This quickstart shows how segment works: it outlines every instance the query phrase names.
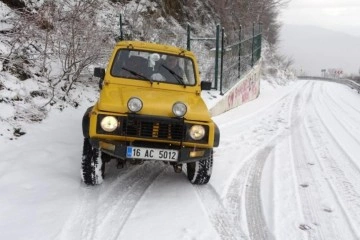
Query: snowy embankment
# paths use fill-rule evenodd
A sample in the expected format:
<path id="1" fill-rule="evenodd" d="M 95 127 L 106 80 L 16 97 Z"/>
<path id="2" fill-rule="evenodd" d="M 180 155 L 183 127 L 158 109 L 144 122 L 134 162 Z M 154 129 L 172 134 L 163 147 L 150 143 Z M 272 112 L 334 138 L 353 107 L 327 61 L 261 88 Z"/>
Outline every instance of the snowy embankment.
<path id="1" fill-rule="evenodd" d="M 360 131 L 357 126 L 360 121 L 360 95 L 346 86 L 334 83 L 311 81 L 298 81 L 289 86 L 273 88 L 263 81 L 259 98 L 214 118 L 221 129 L 221 146 L 215 150 L 213 174 L 209 184 L 204 186 L 192 186 L 184 174 L 175 174 L 170 166 L 150 161 L 140 166 L 127 165 L 125 169 L 117 170 L 114 162 L 106 166 L 106 179 L 102 185 L 88 188 L 80 181 L 80 162 L 82 147 L 81 118 L 87 106 L 92 104 L 87 100 L 76 109 L 67 108 L 62 111 L 53 110 L 43 122 L 26 125 L 27 134 L 14 140 L 0 137 L 0 239 L 160 239 L 331 239 L 360 239 L 360 163 L 358 158 L 360 146 Z M 205 100 L 210 104 L 220 98 L 213 93 L 203 93 Z"/>

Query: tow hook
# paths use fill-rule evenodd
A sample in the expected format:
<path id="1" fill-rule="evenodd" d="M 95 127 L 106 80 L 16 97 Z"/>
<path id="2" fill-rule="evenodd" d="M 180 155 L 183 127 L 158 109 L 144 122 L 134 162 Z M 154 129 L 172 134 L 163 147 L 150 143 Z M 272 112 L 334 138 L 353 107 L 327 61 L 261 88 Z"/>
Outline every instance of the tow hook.
<path id="1" fill-rule="evenodd" d="M 182 164 L 174 164 L 173 167 L 175 172 L 177 173 L 181 173 L 182 171 Z"/>
<path id="2" fill-rule="evenodd" d="M 123 169 L 125 166 L 126 161 L 119 159 L 117 159 L 117 169 Z"/>

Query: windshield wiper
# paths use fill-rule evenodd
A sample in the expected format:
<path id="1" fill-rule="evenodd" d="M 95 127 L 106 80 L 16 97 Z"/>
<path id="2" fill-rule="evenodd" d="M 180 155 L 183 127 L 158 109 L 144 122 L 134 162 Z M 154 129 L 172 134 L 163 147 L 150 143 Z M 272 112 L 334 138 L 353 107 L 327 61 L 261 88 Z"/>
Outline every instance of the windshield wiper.
<path id="1" fill-rule="evenodd" d="M 151 82 L 152 85 L 153 83 L 154 82 L 150 79 L 136 72 L 124 67 L 122 67 L 122 69 L 134 75 L 135 76 L 140 77 L 142 79 L 147 80 Z"/>
<path id="2" fill-rule="evenodd" d="M 186 85 L 184 81 L 182 80 L 184 79 L 172 70 L 163 64 L 161 66 L 163 67 L 173 75 L 177 81 L 185 87 L 186 87 Z"/>

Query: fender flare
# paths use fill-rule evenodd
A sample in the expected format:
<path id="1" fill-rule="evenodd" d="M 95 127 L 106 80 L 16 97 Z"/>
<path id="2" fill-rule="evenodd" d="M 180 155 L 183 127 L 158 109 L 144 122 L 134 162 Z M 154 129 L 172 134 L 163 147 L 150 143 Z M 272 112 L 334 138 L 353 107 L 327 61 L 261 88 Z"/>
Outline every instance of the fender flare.
<path id="1" fill-rule="evenodd" d="M 214 147 L 218 147 L 220 143 L 220 131 L 217 125 L 216 124 L 215 122 L 214 124 L 215 128 L 214 131 L 215 129 L 214 140 Z"/>
<path id="2" fill-rule="evenodd" d="M 92 106 L 88 108 L 85 113 L 82 120 L 82 129 L 84 138 L 89 138 L 89 134 L 90 118 L 90 113 L 92 110 L 94 106 Z"/>

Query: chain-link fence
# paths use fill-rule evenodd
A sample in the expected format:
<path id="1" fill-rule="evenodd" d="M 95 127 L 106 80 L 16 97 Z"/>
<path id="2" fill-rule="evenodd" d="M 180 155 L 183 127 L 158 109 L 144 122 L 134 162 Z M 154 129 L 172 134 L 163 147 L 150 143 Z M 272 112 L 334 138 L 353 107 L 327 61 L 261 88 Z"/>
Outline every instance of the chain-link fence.
<path id="1" fill-rule="evenodd" d="M 191 27 L 188 25 L 188 37 L 187 46 L 188 50 L 192 50 L 198 57 L 200 64 L 200 70 L 203 74 L 202 80 L 211 81 L 214 89 L 220 90 L 221 94 L 225 93 L 233 87 L 259 60 L 261 56 L 262 33 L 261 24 L 254 24 L 250 27 L 244 28 L 240 26 L 238 30 L 234 31 L 226 31 L 223 27 L 220 31 L 220 26 L 217 26 L 214 38 L 208 37 L 191 37 L 190 32 Z M 203 44 L 198 44 L 199 41 L 204 42 Z M 204 45 L 208 49 L 204 50 Z"/>

